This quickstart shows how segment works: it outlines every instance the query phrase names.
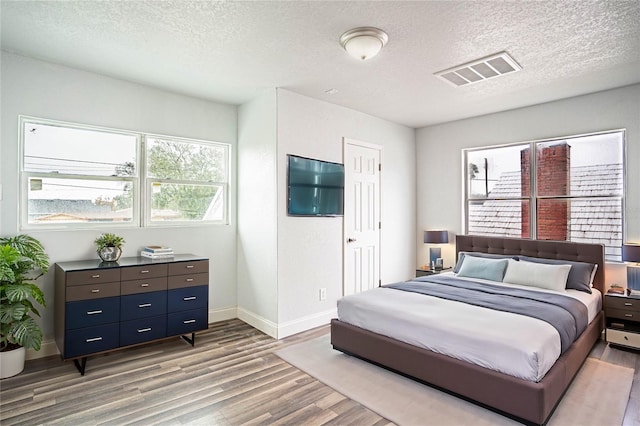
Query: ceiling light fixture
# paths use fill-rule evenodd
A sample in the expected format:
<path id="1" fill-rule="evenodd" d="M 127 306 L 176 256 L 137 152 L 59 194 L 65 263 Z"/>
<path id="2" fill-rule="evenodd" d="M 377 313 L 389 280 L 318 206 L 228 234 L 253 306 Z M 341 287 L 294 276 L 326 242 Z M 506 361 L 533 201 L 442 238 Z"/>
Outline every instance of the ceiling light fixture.
<path id="1" fill-rule="evenodd" d="M 363 61 L 371 58 L 377 55 L 385 44 L 388 42 L 388 35 L 383 31 L 374 27 L 359 27 L 350 30 L 342 34 L 340 38 L 340 43 L 345 50 L 352 56 Z"/>

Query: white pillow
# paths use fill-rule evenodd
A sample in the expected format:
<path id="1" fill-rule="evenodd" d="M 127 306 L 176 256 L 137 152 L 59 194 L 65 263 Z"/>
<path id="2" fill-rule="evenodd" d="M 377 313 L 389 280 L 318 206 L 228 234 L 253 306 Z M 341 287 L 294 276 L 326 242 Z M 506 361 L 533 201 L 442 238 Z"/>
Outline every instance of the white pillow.
<path id="1" fill-rule="evenodd" d="M 508 259 L 508 264 L 506 272 L 503 279 L 503 282 L 564 292 L 568 276 L 571 269 L 571 265 L 553 265 L 536 263 L 519 260 Z"/>

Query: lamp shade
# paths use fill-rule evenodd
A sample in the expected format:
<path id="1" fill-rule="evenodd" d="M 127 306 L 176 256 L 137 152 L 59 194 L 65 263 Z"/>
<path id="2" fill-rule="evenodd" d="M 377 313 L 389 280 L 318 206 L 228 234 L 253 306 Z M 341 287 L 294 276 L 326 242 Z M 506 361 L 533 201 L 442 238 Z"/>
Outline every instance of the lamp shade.
<path id="1" fill-rule="evenodd" d="M 437 230 L 433 231 L 424 231 L 424 243 L 437 244 L 443 244 L 448 243 L 448 231 L 444 230 Z"/>
<path id="2" fill-rule="evenodd" d="M 622 260 L 626 262 L 631 262 L 640 263 L 640 245 L 632 245 L 626 244 L 622 246 Z"/>

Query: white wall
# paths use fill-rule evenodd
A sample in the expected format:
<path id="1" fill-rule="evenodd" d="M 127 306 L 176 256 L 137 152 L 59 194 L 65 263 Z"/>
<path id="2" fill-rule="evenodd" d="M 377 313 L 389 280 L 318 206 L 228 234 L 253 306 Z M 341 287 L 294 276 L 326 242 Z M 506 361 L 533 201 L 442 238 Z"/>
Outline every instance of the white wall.
<path id="1" fill-rule="evenodd" d="M 278 89 L 278 146 L 277 150 L 278 172 L 278 202 L 278 337 L 283 337 L 311 327 L 327 323 L 335 313 L 337 299 L 342 296 L 342 249 L 343 227 L 342 218 L 288 217 L 286 210 L 286 175 L 287 153 L 335 162 L 343 162 L 343 136 L 383 146 L 382 171 L 382 226 L 381 279 L 383 284 L 407 279 L 415 275 L 415 130 L 352 110 L 296 94 L 286 90 Z M 326 301 L 319 301 L 318 292 L 321 287 L 328 288 Z"/>
<path id="2" fill-rule="evenodd" d="M 142 246 L 148 244 L 165 244 L 173 247 L 175 251 L 192 253 L 210 257 L 210 321 L 235 317 L 236 299 L 236 209 L 235 160 L 237 129 L 237 108 L 233 106 L 213 103 L 54 64 L 2 52 L 1 99 L 2 141 L 0 153 L 3 196 L 0 206 L 0 233 L 4 236 L 18 234 L 18 167 L 19 161 L 18 114 L 102 126 L 232 143 L 232 168 L 230 226 L 200 226 L 173 228 L 156 228 L 118 229 L 117 233 L 127 239 L 122 256 L 135 256 Z M 43 243 L 52 262 L 96 258 L 93 241 L 101 232 L 96 230 L 72 231 L 48 231 L 28 232 Z M 46 340 L 53 338 L 54 274 L 50 271 L 40 282 L 49 305 L 43 312 L 42 322 Z"/>
<path id="3" fill-rule="evenodd" d="M 640 84 L 625 87 L 514 110 L 503 112 L 417 129 L 416 146 L 418 167 L 417 172 L 417 231 L 416 240 L 419 263 L 428 257 L 428 248 L 422 242 L 422 231 L 437 228 L 449 230 L 458 235 L 463 230 L 462 157 L 461 150 L 467 148 L 534 140 L 626 128 L 626 198 L 625 202 L 626 242 L 640 242 Z M 622 276 L 619 265 L 607 264 L 607 283 L 620 281 Z M 448 264 L 454 261 L 454 248 L 451 244 L 442 251 Z"/>
<path id="4" fill-rule="evenodd" d="M 276 336 L 277 312 L 277 207 L 276 154 L 277 146 L 276 129 L 277 123 L 276 90 L 272 89 L 260 97 L 239 107 L 238 160 L 238 259 L 237 271 L 238 317 L 273 336 Z"/>

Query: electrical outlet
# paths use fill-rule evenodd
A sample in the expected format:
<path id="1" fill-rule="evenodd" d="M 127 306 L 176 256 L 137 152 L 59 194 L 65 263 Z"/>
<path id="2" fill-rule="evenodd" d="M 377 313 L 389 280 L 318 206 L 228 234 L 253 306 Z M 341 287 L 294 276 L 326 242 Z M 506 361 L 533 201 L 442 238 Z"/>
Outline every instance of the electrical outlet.
<path id="1" fill-rule="evenodd" d="M 320 288 L 319 291 L 319 300 L 321 301 L 325 301 L 326 299 L 326 288 Z"/>

